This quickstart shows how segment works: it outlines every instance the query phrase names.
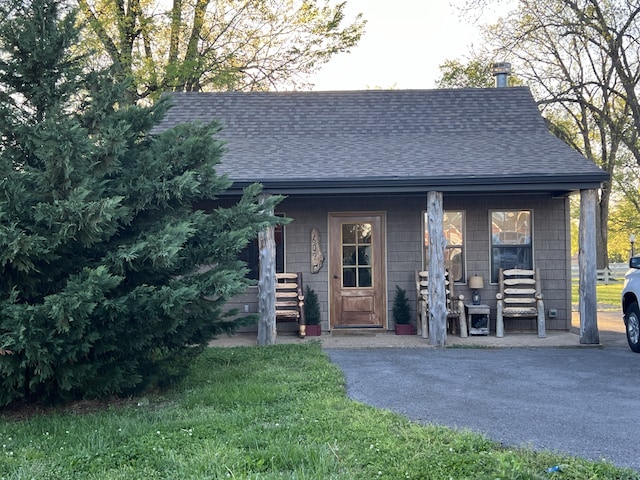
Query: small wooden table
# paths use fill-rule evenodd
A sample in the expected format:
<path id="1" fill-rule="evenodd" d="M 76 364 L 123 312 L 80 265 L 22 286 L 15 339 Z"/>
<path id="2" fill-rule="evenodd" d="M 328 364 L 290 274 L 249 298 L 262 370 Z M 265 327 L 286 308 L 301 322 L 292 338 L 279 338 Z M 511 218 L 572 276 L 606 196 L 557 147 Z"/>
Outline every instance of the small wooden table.
<path id="1" fill-rule="evenodd" d="M 469 303 L 465 303 L 465 307 L 468 324 L 468 331 L 469 335 L 489 335 L 490 308 L 489 305 L 483 304 L 479 304 L 477 305 Z"/>

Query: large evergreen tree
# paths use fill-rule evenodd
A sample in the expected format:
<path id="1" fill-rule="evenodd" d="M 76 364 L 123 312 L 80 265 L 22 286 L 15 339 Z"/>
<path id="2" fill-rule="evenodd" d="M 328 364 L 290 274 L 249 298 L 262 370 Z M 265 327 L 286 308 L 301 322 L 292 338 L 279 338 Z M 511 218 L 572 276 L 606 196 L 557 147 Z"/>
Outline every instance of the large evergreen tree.
<path id="1" fill-rule="evenodd" d="M 214 173 L 224 145 L 214 138 L 216 125 L 185 125 L 153 136 L 149 133 L 169 106 L 164 101 L 145 109 L 121 101 L 127 86 L 113 81 L 108 72 L 82 70 L 86 62 L 73 54 L 77 38 L 74 15 L 54 0 L 33 0 L 8 13 L 0 28 L 0 354 L 0 406 L 20 398 L 53 400 L 113 394 L 136 390 L 194 353 L 216 334 L 235 330 L 239 320 L 221 309 L 225 300 L 246 287 L 245 268 L 236 255 L 257 232 L 275 220 L 267 213 L 278 199 L 258 205 L 259 186 L 251 187 L 235 206 L 206 213 L 192 208 L 200 200 L 213 199 L 228 186 L 228 180 Z"/>

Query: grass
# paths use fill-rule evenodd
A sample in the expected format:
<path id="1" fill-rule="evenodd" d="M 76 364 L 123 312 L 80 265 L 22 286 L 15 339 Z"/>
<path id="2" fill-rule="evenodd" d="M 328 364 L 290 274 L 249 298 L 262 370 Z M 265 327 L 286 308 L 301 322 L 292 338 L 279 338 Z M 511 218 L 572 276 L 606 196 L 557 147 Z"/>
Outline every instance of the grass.
<path id="1" fill-rule="evenodd" d="M 400 415 L 366 406 L 346 398 L 343 375 L 324 355 L 317 341 L 305 344 L 265 347 L 211 348 L 203 354 L 186 380 L 172 391 L 91 412 L 78 413 L 76 408 L 58 409 L 19 420 L 4 413 L 0 418 L 0 479 L 101 479 L 394 479 L 640 479 L 639 474 L 601 462 L 597 463 L 552 453 L 504 448 L 478 434 L 435 426 L 421 426 Z M 547 467 L 562 465 L 559 473 L 546 473 Z"/>
<path id="2" fill-rule="evenodd" d="M 596 286 L 596 293 L 598 306 L 598 310 L 603 311 L 621 311 L 621 294 L 624 282 L 621 279 L 616 281 L 613 281 L 607 285 L 603 283 L 598 282 Z M 572 282 L 572 305 L 577 311 L 578 305 L 578 281 L 577 279 Z"/>

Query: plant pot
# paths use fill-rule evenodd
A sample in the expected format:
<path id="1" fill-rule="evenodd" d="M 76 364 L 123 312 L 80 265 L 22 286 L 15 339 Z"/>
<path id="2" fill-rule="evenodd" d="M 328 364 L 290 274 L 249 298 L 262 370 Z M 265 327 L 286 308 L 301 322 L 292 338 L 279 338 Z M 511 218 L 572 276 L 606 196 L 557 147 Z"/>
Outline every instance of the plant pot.
<path id="1" fill-rule="evenodd" d="M 398 335 L 414 335 L 415 333 L 415 329 L 414 325 L 410 324 L 396 324 L 395 329 L 395 334 Z"/>
<path id="2" fill-rule="evenodd" d="M 306 336 L 321 336 L 322 330 L 321 331 L 321 327 L 318 323 L 313 325 L 306 325 Z"/>

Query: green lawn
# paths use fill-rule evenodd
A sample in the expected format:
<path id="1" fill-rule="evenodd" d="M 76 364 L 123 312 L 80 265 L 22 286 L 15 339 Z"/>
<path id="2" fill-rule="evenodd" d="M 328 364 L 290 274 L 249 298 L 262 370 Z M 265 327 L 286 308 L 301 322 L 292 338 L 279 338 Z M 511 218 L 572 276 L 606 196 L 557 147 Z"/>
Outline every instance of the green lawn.
<path id="1" fill-rule="evenodd" d="M 624 282 L 621 280 L 610 282 L 608 285 L 598 282 L 596 286 L 596 292 L 599 311 L 610 310 L 621 311 L 621 300 L 620 300 Z M 578 301 L 578 281 L 575 279 L 572 283 L 572 304 L 576 310 L 577 309 Z"/>
<path id="2" fill-rule="evenodd" d="M 342 373 L 326 358 L 317 341 L 305 344 L 268 347 L 211 348 L 207 350 L 184 383 L 172 391 L 87 413 L 87 403 L 19 420 L 5 413 L 0 419 L 0 479 L 100 479 L 379 479 L 639 479 L 639 475 L 631 471 L 618 469 L 607 463 L 596 463 L 545 452 L 506 449 L 480 435 L 413 423 L 402 416 L 356 403 L 346 398 Z M 561 464 L 560 473 L 547 474 L 546 469 Z"/>

